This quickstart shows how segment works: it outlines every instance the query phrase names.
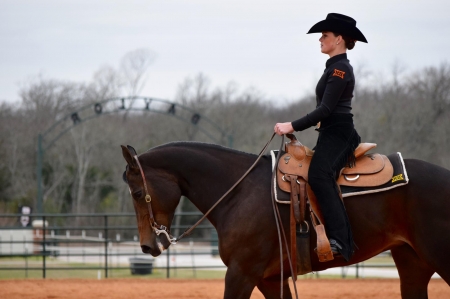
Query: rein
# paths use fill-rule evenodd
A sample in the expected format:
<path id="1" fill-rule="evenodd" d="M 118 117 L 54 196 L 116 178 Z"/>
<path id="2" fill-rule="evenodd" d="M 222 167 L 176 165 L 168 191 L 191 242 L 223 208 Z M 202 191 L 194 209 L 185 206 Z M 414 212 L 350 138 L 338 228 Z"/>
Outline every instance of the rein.
<path id="1" fill-rule="evenodd" d="M 284 274 L 283 259 L 283 243 L 281 237 L 283 237 L 285 247 L 292 277 L 295 294 L 297 299 L 298 299 L 298 294 L 294 277 L 298 274 L 294 273 L 291 255 L 288 249 L 288 245 L 286 235 L 283 227 L 280 213 L 278 207 L 275 200 L 276 178 L 276 168 L 278 165 L 281 155 L 282 148 L 284 143 L 284 135 L 282 135 L 282 139 L 275 163 L 275 167 L 272 171 L 271 189 L 271 193 L 272 205 L 276 224 L 279 242 L 280 258 L 280 298 L 284 298 L 283 293 L 283 278 Z"/>
<path id="2" fill-rule="evenodd" d="M 183 238 L 191 233 L 211 212 L 227 195 L 239 185 L 242 181 L 254 168 L 264 154 L 276 134 L 274 133 L 261 151 L 255 161 L 251 166 L 243 175 L 197 222 L 176 238 L 171 235 L 169 230 L 166 226 L 157 224 L 154 218 L 153 211 L 151 205 L 151 197 L 149 194 L 144 172 L 137 155 L 133 157 L 136 160 L 143 180 L 145 193 L 145 200 L 148 204 L 148 208 L 150 217 L 150 224 L 153 230 L 158 236 L 162 233 L 165 234 L 169 242 L 174 245 Z M 271 193 L 273 208 L 278 235 L 280 248 L 281 285 L 280 292 L 281 299 L 283 296 L 283 248 L 281 236 L 283 236 L 284 241 L 292 277 L 298 274 L 293 272 L 292 260 L 288 248 L 287 239 L 282 225 L 281 224 L 281 218 L 278 207 L 275 203 L 274 196 L 276 171 L 272 170 Z M 284 143 L 284 136 L 283 134 L 280 149 L 277 153 L 281 153 L 282 147 Z M 294 283 L 296 298 L 298 298 L 296 284 Z M 277 166 L 281 154 L 278 154 L 276 164 Z"/>
<path id="3" fill-rule="evenodd" d="M 222 200 L 233 190 L 234 190 L 239 183 L 250 173 L 259 161 L 264 154 L 267 148 L 273 139 L 276 133 L 273 133 L 273 134 L 269 140 L 259 154 L 257 158 L 250 168 L 246 171 L 242 177 L 227 191 L 213 206 L 205 213 L 201 219 L 196 222 L 193 226 L 189 228 L 181 235 L 176 239 L 177 242 L 184 237 L 188 235 L 199 225 Z"/>
<path id="4" fill-rule="evenodd" d="M 259 154 L 256 160 L 248 170 L 244 174 L 224 195 L 205 213 L 201 219 L 197 221 L 194 225 L 189 228 L 178 237 L 176 238 L 171 235 L 169 230 L 166 226 L 157 224 L 155 220 L 153 215 L 153 211 L 151 205 L 151 197 L 149 194 L 146 181 L 144 172 L 137 155 L 133 157 L 136 160 L 143 180 L 145 193 L 145 199 L 148 204 L 148 208 L 150 216 L 150 224 L 153 230 L 158 236 L 162 233 L 165 234 L 169 242 L 174 245 L 183 238 L 191 233 L 211 212 L 231 191 L 235 189 L 238 184 L 251 172 L 264 154 L 266 150 L 276 134 L 274 132 L 270 139 L 266 144 Z"/>

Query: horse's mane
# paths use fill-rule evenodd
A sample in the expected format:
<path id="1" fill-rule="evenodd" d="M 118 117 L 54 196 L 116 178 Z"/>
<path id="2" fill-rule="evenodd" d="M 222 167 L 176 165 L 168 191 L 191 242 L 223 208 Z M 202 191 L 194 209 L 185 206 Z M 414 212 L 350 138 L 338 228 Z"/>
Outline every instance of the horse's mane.
<path id="1" fill-rule="evenodd" d="M 210 149 L 233 153 L 242 154 L 253 157 L 257 155 L 250 153 L 230 148 L 220 145 L 209 143 L 202 142 L 186 141 L 174 141 L 176 142 L 171 142 L 164 144 L 156 146 L 147 150 L 145 153 L 148 153 L 156 150 L 173 147 L 184 147 L 198 149 Z"/>
<path id="2" fill-rule="evenodd" d="M 150 154 L 154 152 L 159 152 L 157 151 L 166 149 L 175 148 L 182 148 L 197 149 L 203 151 L 214 150 L 222 152 L 227 152 L 233 154 L 238 154 L 243 155 L 247 157 L 255 158 L 257 156 L 254 154 L 245 152 L 219 145 L 215 144 L 202 142 L 186 141 L 174 141 L 176 142 L 171 142 L 160 145 L 154 147 L 149 149 L 141 154 Z M 129 169 L 128 164 L 122 177 L 124 182 L 128 183 L 126 177 L 126 171 Z"/>

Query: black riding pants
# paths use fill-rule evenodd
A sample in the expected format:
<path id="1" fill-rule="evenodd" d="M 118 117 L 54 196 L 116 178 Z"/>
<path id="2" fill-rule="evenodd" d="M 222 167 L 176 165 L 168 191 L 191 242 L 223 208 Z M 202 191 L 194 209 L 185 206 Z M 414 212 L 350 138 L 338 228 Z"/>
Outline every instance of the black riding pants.
<path id="1" fill-rule="evenodd" d="M 317 144 L 315 148 L 315 152 L 311 162 L 308 177 L 308 181 L 317 198 L 319 205 L 324 217 L 326 231 L 328 238 L 336 240 L 342 248 L 338 250 L 348 262 L 353 253 L 353 238 L 351 228 L 345 208 L 340 198 L 336 180 L 341 169 L 349 163 L 354 163 L 354 151 L 360 142 L 360 138 L 353 126 L 353 114 L 331 114 L 328 118 L 321 122 Z"/>

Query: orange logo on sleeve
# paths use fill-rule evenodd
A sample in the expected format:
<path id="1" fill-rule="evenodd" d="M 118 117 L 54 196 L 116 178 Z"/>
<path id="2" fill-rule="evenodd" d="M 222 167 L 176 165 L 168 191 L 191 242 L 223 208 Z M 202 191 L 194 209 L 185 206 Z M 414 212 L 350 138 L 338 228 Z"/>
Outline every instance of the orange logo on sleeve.
<path id="1" fill-rule="evenodd" d="M 332 76 L 337 76 L 341 78 L 342 79 L 344 79 L 345 72 L 337 69 L 334 69 L 334 72 Z"/>

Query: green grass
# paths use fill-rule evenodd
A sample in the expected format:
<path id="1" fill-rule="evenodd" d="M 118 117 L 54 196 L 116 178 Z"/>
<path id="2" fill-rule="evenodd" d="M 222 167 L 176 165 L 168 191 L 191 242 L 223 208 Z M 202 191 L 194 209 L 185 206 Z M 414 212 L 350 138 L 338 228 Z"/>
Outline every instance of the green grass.
<path id="1" fill-rule="evenodd" d="M 46 278 L 57 279 L 83 278 L 90 279 L 97 279 L 99 270 L 102 280 L 105 276 L 105 270 L 100 270 L 82 269 L 88 267 L 96 267 L 100 264 L 95 264 L 66 262 L 52 258 L 47 258 L 46 263 L 47 267 L 55 268 L 70 267 L 70 270 L 54 270 L 46 268 Z M 208 270 L 178 269 L 170 269 L 169 278 L 188 279 L 224 279 L 226 270 Z M 167 278 L 167 271 L 164 269 L 153 269 L 152 274 L 146 275 L 132 275 L 130 269 L 108 269 L 108 278 L 139 278 L 146 279 Z M 0 280 L 5 279 L 18 279 L 33 278 L 38 279 L 43 277 L 43 270 L 21 270 L 0 270 Z M 0 261 L 0 267 L 25 267 L 26 263 L 24 258 L 2 258 Z M 393 259 L 389 256 L 373 258 L 364 262 L 364 265 L 374 265 L 378 264 L 383 265 L 389 264 L 393 265 Z M 312 273 L 297 277 L 300 279 L 328 278 L 341 278 L 341 275 L 328 275 Z M 31 257 L 26 260 L 29 267 L 42 267 L 42 257 Z M 353 278 L 354 276 L 348 274 L 347 278 Z M 114 263 L 109 265 L 114 267 L 118 265 Z M 121 265 L 120 266 L 125 267 L 128 265 Z"/>
<path id="2" fill-rule="evenodd" d="M 182 269 L 170 270 L 170 278 L 185 279 L 223 279 L 225 276 L 225 270 L 202 270 Z M 98 270 L 84 270 L 81 268 L 78 269 L 68 270 L 46 270 L 46 278 L 53 279 L 69 279 L 73 278 L 94 279 L 98 278 Z M 153 269 L 152 274 L 146 275 L 132 275 L 129 269 L 108 269 L 108 278 L 131 278 L 154 279 L 167 278 L 167 272 L 162 269 Z M 0 270 L 0 280 L 7 279 L 18 279 L 33 278 L 37 279 L 42 278 L 43 275 L 42 270 Z M 101 278 L 103 279 L 105 274 L 103 269 L 101 272 Z"/>
<path id="3" fill-rule="evenodd" d="M 103 267 L 98 263 L 85 263 L 67 262 L 51 258 L 46 258 L 46 278 L 58 279 L 59 278 L 63 279 L 76 278 L 97 279 L 100 271 L 101 278 L 105 278 L 105 273 L 104 269 L 95 270 L 83 268 L 96 267 Z M 195 278 L 202 279 L 221 279 L 225 277 L 225 269 L 221 270 L 216 270 L 170 269 L 169 278 L 191 279 Z M 163 278 L 167 278 L 167 273 L 166 269 L 153 269 L 152 274 L 146 275 L 132 275 L 128 265 L 119 265 L 113 262 L 108 270 L 108 278 L 142 278 L 146 279 Z M 0 259 L 0 268 L 4 267 L 19 268 L 31 267 L 38 268 L 42 267 L 43 262 L 42 257 L 31 257 L 26 259 L 22 258 L 4 258 Z M 0 280 L 5 279 L 43 278 L 43 270 L 31 270 L 19 269 L 17 270 L 0 270 Z M 121 267 L 128 267 L 125 269 L 110 269 L 118 266 Z M 72 268 L 69 270 L 59 270 L 56 268 Z"/>

